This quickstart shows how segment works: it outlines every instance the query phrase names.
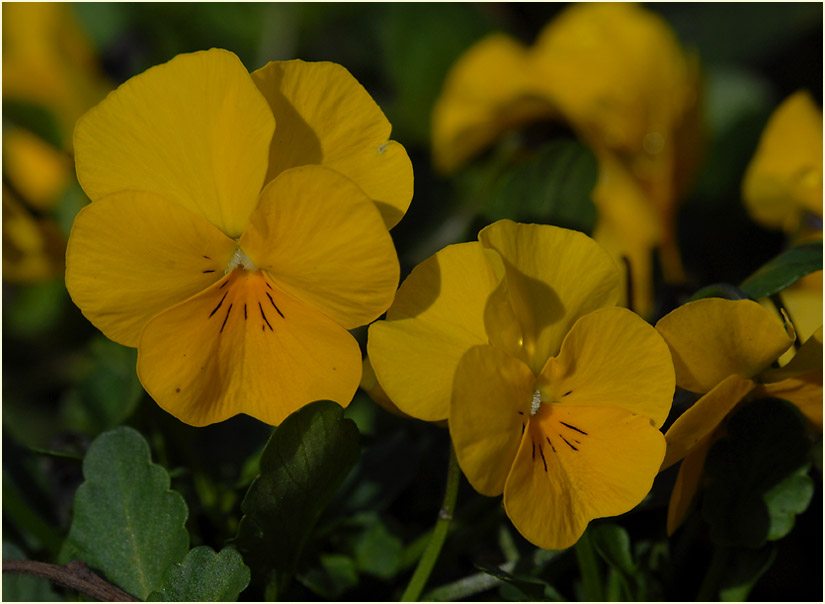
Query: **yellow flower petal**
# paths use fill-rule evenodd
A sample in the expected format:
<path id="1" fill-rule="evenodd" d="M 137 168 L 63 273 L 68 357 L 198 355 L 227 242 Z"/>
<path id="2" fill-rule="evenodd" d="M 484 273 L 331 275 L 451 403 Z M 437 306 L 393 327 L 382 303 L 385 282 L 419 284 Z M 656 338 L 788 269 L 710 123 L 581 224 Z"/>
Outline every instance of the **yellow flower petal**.
<path id="1" fill-rule="evenodd" d="M 399 289 L 385 321 L 375 322 L 369 329 L 368 353 L 379 382 L 394 403 L 407 414 L 426 421 L 442 420 L 448 418 L 454 373 L 460 359 L 472 346 L 488 344 L 484 321 L 484 312 L 487 299 L 499 281 L 482 248 L 476 241 L 448 246 L 414 268 Z"/>
<path id="2" fill-rule="evenodd" d="M 161 407 L 182 421 L 196 427 L 222 421 L 242 412 L 271 425 L 280 424 L 290 413 L 315 400 L 332 400 L 346 406 L 354 394 L 361 376 L 361 359 L 358 344 L 348 332 L 319 312 L 309 308 L 280 290 L 259 271 L 254 272 L 237 269 L 202 293 L 158 315 L 146 325 L 139 343 L 138 374 L 147 391 Z"/>
<path id="3" fill-rule="evenodd" d="M 288 168 L 310 164 L 321 164 L 337 170 L 354 181 L 377 205 L 389 229 L 405 215 L 413 194 L 413 167 L 402 145 L 390 140 L 391 125 L 369 94 L 345 68 L 332 62 L 272 61 L 252 74 L 253 80 L 266 98 L 276 118 L 277 128 L 272 141 L 267 183 Z"/>
<path id="4" fill-rule="evenodd" d="M 737 374 L 743 377 L 753 377 L 769 365 L 791 346 L 793 339 L 778 320 L 756 302 L 748 300 L 729 300 L 714 298 L 707 298 L 688 303 L 676 309 L 661 319 L 656 326 L 667 342 L 671 350 L 676 371 L 676 383 L 681 387 L 694 392 L 707 392 L 729 375 Z"/>
<path id="5" fill-rule="evenodd" d="M 558 356 L 549 360 L 537 383 L 547 400 L 563 405 L 614 406 L 650 418 L 656 427 L 661 427 L 669 413 L 675 388 L 674 370 L 667 345 L 654 328 L 629 310 L 617 307 L 598 309 L 582 317 L 575 323 L 565 338 Z"/>
<path id="6" fill-rule="evenodd" d="M 41 210 L 46 210 L 55 206 L 73 178 L 71 160 L 65 153 L 55 148 L 30 132 L 21 128 L 10 128 L 3 131 L 3 175 L 20 195 L 32 206 Z"/>
<path id="7" fill-rule="evenodd" d="M 732 409 L 750 393 L 757 385 L 751 381 L 734 374 L 729 376 L 702 397 L 676 419 L 665 435 L 667 443 L 667 452 L 661 470 L 666 469 L 690 453 L 700 442 L 717 428 Z"/>
<path id="8" fill-rule="evenodd" d="M 667 524 L 667 535 L 672 535 L 683 522 L 691 508 L 696 492 L 700 485 L 704 467 L 704 462 L 713 440 L 713 435 L 708 435 L 692 449 L 690 453 L 682 460 L 668 505 Z"/>
<path id="9" fill-rule="evenodd" d="M 456 370 L 449 420 L 449 427 L 459 464 L 472 486 L 480 493 L 490 496 L 501 494 L 530 416 L 534 377 L 529 368 L 520 361 L 491 346 L 479 346 L 469 350 L 461 359 Z"/>
<path id="10" fill-rule="evenodd" d="M 614 263 L 606 252 L 590 238 L 578 232 L 545 225 L 528 225 L 502 220 L 486 227 L 478 234 L 482 245 L 498 252 L 503 260 L 510 299 L 522 330 L 524 351 L 530 367 L 536 376 L 549 358 L 558 353 L 563 337 L 578 318 L 598 308 L 615 304 L 620 294 L 619 274 Z"/>
<path id="11" fill-rule="evenodd" d="M 823 392 L 822 383 L 823 373 L 821 368 L 793 378 L 767 384 L 760 385 L 755 392 L 759 396 L 767 396 L 781 398 L 792 402 L 813 425 L 821 431 L 823 426 Z"/>
<path id="12" fill-rule="evenodd" d="M 764 225 L 792 232 L 798 228 L 804 210 L 822 217 L 823 181 L 823 130 L 822 113 L 807 91 L 800 91 L 793 94 L 779 106 L 771 117 L 762 135 L 756 152 L 747 169 L 743 183 L 743 194 L 748 210 L 753 218 Z"/>
<path id="13" fill-rule="evenodd" d="M 794 378 L 813 371 L 822 370 L 823 360 L 823 328 L 821 324 L 813 333 L 793 355 L 789 362 L 783 367 L 776 369 L 768 369 L 760 374 L 761 382 L 776 382 L 790 378 Z"/>
<path id="14" fill-rule="evenodd" d="M 653 261 L 652 252 L 662 240 L 662 229 L 655 212 L 644 193 L 628 171 L 611 154 L 604 154 L 599 159 L 599 175 L 593 197 L 598 210 L 598 218 L 592 237 L 610 254 L 623 274 L 622 282 L 628 284 L 623 290 L 622 303 L 644 317 L 650 317 L 653 311 Z"/>
<path id="15" fill-rule="evenodd" d="M 494 34 L 486 37 L 472 47 L 455 63 L 447 77 L 444 88 L 433 109 L 433 160 L 437 169 L 444 173 L 453 171 L 509 128 L 555 114 L 549 101 L 537 97 L 531 93 L 533 87 L 528 66 L 528 50 L 521 43 L 504 34 Z"/>
<path id="16" fill-rule="evenodd" d="M 78 179 L 89 197 L 95 201 L 105 195 L 127 189 L 156 193 L 207 219 L 229 236 L 235 238 L 240 235 L 255 205 L 266 175 L 268 151 L 274 127 L 272 112 L 238 58 L 229 51 L 213 49 L 178 56 L 127 81 L 78 121 L 74 139 Z"/>
<path id="17" fill-rule="evenodd" d="M 281 288 L 295 298 L 323 313 L 348 330 L 372 321 L 391 305 L 398 282 L 400 269 L 392 240 L 374 204 L 353 182 L 333 170 L 320 166 L 303 166 L 282 173 L 264 189 L 257 208 L 250 218 L 249 224 L 238 244 L 256 266 L 267 271 Z"/>
<path id="18" fill-rule="evenodd" d="M 362 378 L 359 387 L 365 391 L 370 398 L 381 407 L 392 414 L 409 419 L 413 419 L 398 408 L 390 399 L 379 383 L 368 357 L 369 356 L 365 356 L 362 365 Z"/>
<path id="19" fill-rule="evenodd" d="M 520 533 L 538 547 L 559 550 L 572 546 L 584 531 L 589 521 L 596 518 L 621 514 L 635 507 L 649 491 L 664 455 L 665 445 L 663 436 L 646 418 L 615 407 L 592 407 L 543 404 L 528 426 L 505 486 L 504 495 L 505 510 Z"/>
<path id="20" fill-rule="evenodd" d="M 73 300 L 88 319 L 110 339 L 128 346 L 137 346 L 140 333 L 147 321 L 160 312 L 203 290 L 222 277 L 237 244 L 206 220 L 180 206 L 148 193 L 124 192 L 101 198 L 81 210 L 76 217 L 66 251 L 66 286 Z"/>

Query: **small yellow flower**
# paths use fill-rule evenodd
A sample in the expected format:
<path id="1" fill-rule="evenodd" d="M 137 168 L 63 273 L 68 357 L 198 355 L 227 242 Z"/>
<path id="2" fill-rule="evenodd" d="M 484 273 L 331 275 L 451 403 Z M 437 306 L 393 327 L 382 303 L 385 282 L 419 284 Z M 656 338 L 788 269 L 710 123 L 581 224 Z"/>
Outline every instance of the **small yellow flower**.
<path id="1" fill-rule="evenodd" d="M 668 414 L 675 385 L 673 366 L 665 343 L 652 327 L 627 309 L 616 307 L 621 280 L 613 260 L 584 234 L 555 227 L 499 221 L 480 231 L 479 241 L 448 246 L 415 268 L 401 286 L 386 319 L 370 326 L 368 352 L 380 386 L 403 413 L 432 422 L 447 418 L 460 466 L 475 489 L 488 496 L 503 494 L 505 510 L 517 529 L 530 541 L 543 548 L 562 549 L 574 544 L 593 518 L 622 514 L 637 505 L 649 490 L 664 455 L 664 438 L 659 429 Z"/>
<path id="2" fill-rule="evenodd" d="M 346 331 L 372 321 L 391 304 L 400 269 L 388 229 L 404 215 L 412 194 L 412 169 L 402 145 L 388 139 L 391 126 L 369 95 L 343 67 L 331 63 L 273 62 L 250 75 L 232 52 L 214 49 L 179 56 L 127 81 L 78 122 L 74 140 L 79 181 L 93 202 L 78 214 L 68 243 L 66 281 L 70 294 L 85 316 L 113 341 L 138 348 L 138 374 L 145 388 L 161 407 L 185 422 L 198 427 L 244 413 L 274 425 L 303 405 L 320 398 L 348 404 L 361 378 L 361 354 L 356 340 Z"/>
<path id="3" fill-rule="evenodd" d="M 718 438 L 725 419 L 737 405 L 748 398 L 771 396 L 785 399 L 795 404 L 814 426 L 822 429 L 822 327 L 801 347 L 791 362 L 782 369 L 770 369 L 771 365 L 791 346 L 795 338 L 772 314 L 754 301 L 707 298 L 685 304 L 664 317 L 656 325 L 671 350 L 676 371 L 676 384 L 686 390 L 704 395 L 675 421 L 666 434 L 667 454 L 662 465 L 663 470 L 682 460 L 668 510 L 667 530 L 671 535 L 684 520 L 701 480 L 705 457 L 713 442 Z"/>
<path id="4" fill-rule="evenodd" d="M 677 281 L 683 279 L 675 232 L 676 203 L 696 168 L 701 136 L 698 117 L 699 79 L 697 65 L 683 53 L 673 32 L 659 17 L 635 5 L 622 3 L 596 4 L 584 3 L 570 6 L 544 28 L 532 48 L 505 35 L 496 33 L 478 42 L 462 56 L 449 73 L 433 113 L 433 150 L 435 166 L 444 173 L 452 172 L 508 130 L 547 119 L 566 121 L 594 151 L 599 161 L 599 180 L 593 197 L 600 213 L 594 236 L 616 259 L 627 259 L 633 288 L 627 303 L 644 315 L 652 313 L 652 249 L 658 249 L 666 279 Z"/>

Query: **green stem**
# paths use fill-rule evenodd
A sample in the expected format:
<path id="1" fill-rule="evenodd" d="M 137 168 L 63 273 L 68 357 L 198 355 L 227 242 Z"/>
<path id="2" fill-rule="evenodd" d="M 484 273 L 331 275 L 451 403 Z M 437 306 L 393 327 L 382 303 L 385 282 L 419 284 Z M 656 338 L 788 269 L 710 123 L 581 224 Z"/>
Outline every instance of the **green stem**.
<path id="1" fill-rule="evenodd" d="M 718 601 L 721 583 L 728 569 L 728 560 L 730 552 L 730 548 L 721 546 L 717 546 L 712 557 L 708 570 L 701 585 L 696 601 Z"/>
<path id="2" fill-rule="evenodd" d="M 461 475 L 454 449 L 451 442 L 450 449 L 450 460 L 448 468 L 445 495 L 429 542 L 406 589 L 402 594 L 401 601 L 406 602 L 413 602 L 418 601 L 428 580 L 440 553 L 453 517 Z"/>
<path id="3" fill-rule="evenodd" d="M 583 593 L 585 601 L 604 601 L 601 578 L 595 551 L 592 544 L 589 530 L 587 530 L 573 547 L 576 555 L 583 584 Z"/>

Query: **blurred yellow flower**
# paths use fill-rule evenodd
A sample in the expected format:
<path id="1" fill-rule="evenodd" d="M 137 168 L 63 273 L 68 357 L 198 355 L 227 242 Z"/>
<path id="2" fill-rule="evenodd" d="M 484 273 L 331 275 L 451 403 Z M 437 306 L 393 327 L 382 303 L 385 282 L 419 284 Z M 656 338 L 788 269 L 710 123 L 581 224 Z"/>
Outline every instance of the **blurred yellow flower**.
<path id="1" fill-rule="evenodd" d="M 624 513 L 639 503 L 649 490 L 664 455 L 664 438 L 659 429 L 668 414 L 675 385 L 673 367 L 666 345 L 653 327 L 627 309 L 616 307 L 621 281 L 615 263 L 596 243 L 582 233 L 545 225 L 526 225 L 501 220 L 480 231 L 478 242 L 450 245 L 416 267 L 402 285 L 384 321 L 377 321 L 369 329 L 368 352 L 380 386 L 403 413 L 429 421 L 447 418 L 459 464 L 475 490 L 492 497 L 503 493 L 506 513 L 523 536 L 541 548 L 564 549 L 577 541 L 591 519 Z"/>
<path id="2" fill-rule="evenodd" d="M 68 243 L 66 281 L 70 294 L 85 316 L 113 341 L 138 348 L 138 374 L 145 388 L 161 407 L 185 422 L 198 427 L 244 413 L 274 425 L 305 404 L 322 398 L 348 405 L 362 376 L 360 347 L 347 330 L 372 321 L 390 305 L 398 282 L 399 265 L 388 229 L 405 213 L 412 194 L 412 169 L 402 145 L 389 140 L 390 125 L 370 96 L 343 67 L 331 63 L 273 62 L 250 75 L 232 52 L 214 49 L 181 55 L 127 81 L 79 121 L 74 135 L 78 179 L 93 202 L 78 214 Z"/>
<path id="3" fill-rule="evenodd" d="M 783 101 L 770 118 L 762 134 L 757 150 L 748 167 L 743 182 L 743 199 L 752 218 L 764 226 L 785 231 L 795 243 L 822 239 L 823 167 L 823 130 L 822 113 L 807 91 L 798 91 Z M 779 296 L 793 323 L 801 340 L 807 340 L 822 324 L 822 271 L 816 271 L 783 290 Z M 788 362 L 790 355 L 786 354 L 781 359 L 782 363 Z M 771 301 L 765 301 L 765 306 L 772 306 Z"/>
<path id="4" fill-rule="evenodd" d="M 43 117 L 54 120 L 54 140 L 48 141 L 22 126 L 3 124 L 3 177 L 11 189 L 3 188 L 3 214 L 3 239 L 4 247 L 3 278 L 10 281 L 38 281 L 55 277 L 62 273 L 65 242 L 56 225 L 48 216 L 74 179 L 71 157 L 73 128 L 77 118 L 105 95 L 111 86 L 102 74 L 91 45 L 77 22 L 71 4 L 22 2 L 2 4 L 3 58 L 3 102 L 44 110 Z M 29 207 L 44 214 L 35 218 Z"/>
<path id="5" fill-rule="evenodd" d="M 652 312 L 652 250 L 658 249 L 665 278 L 676 282 L 683 278 L 675 231 L 676 200 L 683 194 L 697 164 L 701 137 L 699 125 L 699 81 L 697 63 L 684 55 L 668 25 L 648 10 L 626 3 L 571 5 L 543 29 L 534 45 L 529 48 L 501 33 L 484 38 L 461 57 L 449 74 L 433 112 L 433 151 L 436 168 L 446 173 L 455 170 L 508 129 L 524 126 L 543 119 L 564 120 L 595 151 L 601 171 L 593 198 L 600 212 L 594 236 L 616 259 L 626 260 L 633 289 L 625 302 L 645 316 Z"/>
<path id="6" fill-rule="evenodd" d="M 792 361 L 782 369 L 771 369 L 771 365 L 793 344 L 795 338 L 774 315 L 754 301 L 709 298 L 691 302 L 674 310 L 655 325 L 669 346 L 675 367 L 677 385 L 689 391 L 704 394 L 675 421 L 666 433 L 667 453 L 662 466 L 663 470 L 682 460 L 670 502 L 667 523 L 668 533 L 672 534 L 684 520 L 701 480 L 705 458 L 712 444 L 719 437 L 725 418 L 745 399 L 769 396 L 785 399 L 795 404 L 810 422 L 822 430 L 822 327 L 797 352 Z"/>

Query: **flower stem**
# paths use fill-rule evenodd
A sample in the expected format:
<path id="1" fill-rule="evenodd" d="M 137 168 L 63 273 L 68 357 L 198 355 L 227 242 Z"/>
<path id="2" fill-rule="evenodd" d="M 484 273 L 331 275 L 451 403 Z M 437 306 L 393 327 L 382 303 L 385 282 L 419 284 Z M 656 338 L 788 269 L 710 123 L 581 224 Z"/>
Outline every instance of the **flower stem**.
<path id="1" fill-rule="evenodd" d="M 596 554 L 591 541 L 590 531 L 588 529 L 581 537 L 575 545 L 574 548 L 582 580 L 584 601 L 604 601 L 601 578 L 600 576 Z"/>
<path id="2" fill-rule="evenodd" d="M 431 538 L 424 552 L 408 585 L 401 597 L 402 602 L 413 602 L 418 601 L 438 558 L 447 534 L 453 516 L 461 474 L 454 449 L 451 442 L 450 449 L 450 459 L 448 468 L 445 494 Z"/>

